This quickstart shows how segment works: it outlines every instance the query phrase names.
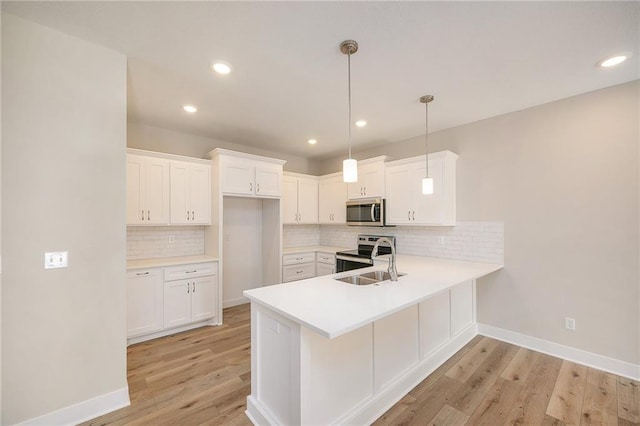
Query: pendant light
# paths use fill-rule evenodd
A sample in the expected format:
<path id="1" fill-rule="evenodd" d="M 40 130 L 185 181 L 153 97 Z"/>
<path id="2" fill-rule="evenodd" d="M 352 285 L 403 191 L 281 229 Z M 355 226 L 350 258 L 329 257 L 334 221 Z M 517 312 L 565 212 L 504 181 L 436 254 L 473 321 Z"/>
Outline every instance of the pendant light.
<path id="1" fill-rule="evenodd" d="M 420 98 L 420 102 L 425 104 L 426 111 L 425 128 L 426 126 L 425 141 L 425 153 L 426 161 L 425 159 L 426 167 L 425 176 L 422 180 L 422 194 L 430 195 L 434 193 L 434 186 L 433 179 L 429 177 L 428 158 L 429 153 L 428 140 L 428 104 L 435 99 L 432 95 L 425 95 Z"/>
<path id="2" fill-rule="evenodd" d="M 348 137 L 349 158 L 343 161 L 343 182 L 357 182 L 358 178 L 357 165 L 357 160 L 351 158 L 351 119 L 352 114 L 351 107 L 351 83 L 350 60 L 351 55 L 356 53 L 358 50 L 358 45 L 356 41 L 352 40 L 345 40 L 340 45 L 340 51 L 348 56 Z"/>

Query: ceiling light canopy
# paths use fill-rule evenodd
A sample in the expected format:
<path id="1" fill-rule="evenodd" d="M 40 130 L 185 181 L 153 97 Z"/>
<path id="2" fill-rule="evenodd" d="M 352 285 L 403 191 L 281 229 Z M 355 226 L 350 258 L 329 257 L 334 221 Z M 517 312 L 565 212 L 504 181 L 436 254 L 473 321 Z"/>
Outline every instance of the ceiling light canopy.
<path id="1" fill-rule="evenodd" d="M 230 73 L 231 71 L 231 65 L 223 61 L 218 61 L 214 63 L 213 63 L 211 67 L 215 72 L 222 75 L 226 75 Z"/>
<path id="2" fill-rule="evenodd" d="M 360 128 L 365 127 L 367 125 L 367 121 L 365 120 L 360 120 L 356 121 L 355 125 Z"/>
<path id="3" fill-rule="evenodd" d="M 631 55 L 627 53 L 620 53 L 613 56 L 606 58 L 599 62 L 599 66 L 607 68 L 608 67 L 612 67 L 622 63 L 623 62 Z"/>
<path id="4" fill-rule="evenodd" d="M 197 108 L 195 106 L 191 105 L 184 105 L 183 108 L 183 110 L 189 113 L 193 113 L 197 112 Z"/>

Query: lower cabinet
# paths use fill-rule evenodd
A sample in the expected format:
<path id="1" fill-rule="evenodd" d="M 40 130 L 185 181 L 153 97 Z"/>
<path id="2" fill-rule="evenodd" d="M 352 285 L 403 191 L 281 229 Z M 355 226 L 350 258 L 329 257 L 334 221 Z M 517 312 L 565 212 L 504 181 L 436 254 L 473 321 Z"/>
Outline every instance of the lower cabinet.
<path id="1" fill-rule="evenodd" d="M 199 325 L 203 322 L 215 320 L 218 308 L 217 297 L 218 291 L 217 262 L 208 262 L 199 264 L 193 264 L 143 270 L 128 271 L 127 308 L 127 336 L 131 343 L 162 336 L 171 333 L 173 328 L 182 327 L 187 327 L 192 324 Z"/>
<path id="2" fill-rule="evenodd" d="M 283 276 L 282 281 L 287 282 L 316 277 L 317 276 L 329 275 L 335 273 L 335 254 L 322 252 L 303 252 L 299 253 L 294 253 L 283 255 Z"/>
<path id="3" fill-rule="evenodd" d="M 335 273 L 335 253 L 316 252 L 316 276 L 330 275 Z"/>
<path id="4" fill-rule="evenodd" d="M 136 270 L 127 272 L 127 337 L 133 337 L 160 331 L 163 327 L 163 272 L 162 268 L 154 268 L 156 269 Z"/>

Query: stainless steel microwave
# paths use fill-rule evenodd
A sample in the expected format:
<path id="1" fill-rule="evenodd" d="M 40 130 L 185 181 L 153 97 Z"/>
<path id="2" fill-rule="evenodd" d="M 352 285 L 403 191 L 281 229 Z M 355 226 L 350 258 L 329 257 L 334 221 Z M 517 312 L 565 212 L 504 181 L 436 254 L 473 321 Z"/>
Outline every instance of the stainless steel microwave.
<path id="1" fill-rule="evenodd" d="M 385 200 L 381 198 L 373 198 L 369 199 L 351 200 L 346 202 L 346 219 L 347 225 L 358 226 L 385 226 Z"/>

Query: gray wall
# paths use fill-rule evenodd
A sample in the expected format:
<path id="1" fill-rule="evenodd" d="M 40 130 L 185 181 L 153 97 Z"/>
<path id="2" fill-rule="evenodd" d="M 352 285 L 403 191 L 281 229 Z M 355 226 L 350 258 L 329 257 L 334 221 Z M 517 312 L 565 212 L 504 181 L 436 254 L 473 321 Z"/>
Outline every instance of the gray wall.
<path id="1" fill-rule="evenodd" d="M 284 170 L 294 172 L 310 174 L 316 174 L 315 163 L 307 159 L 274 151 L 237 144 L 192 134 L 165 129 L 132 121 L 128 122 L 128 147 L 152 151 L 175 154 L 201 158 L 205 158 L 206 154 L 216 148 L 221 148 L 274 158 L 282 159 L 287 161 L 284 166 Z"/>
<path id="2" fill-rule="evenodd" d="M 637 364 L 640 360 L 639 214 L 639 82 L 637 81 L 443 131 L 430 135 L 431 151 L 448 149 L 458 153 L 457 208 L 459 221 L 505 221 L 505 269 L 478 284 L 478 320 L 483 323 Z M 391 153 L 395 159 L 424 154 L 424 135 L 414 139 L 356 153 L 355 157 L 361 159 Z M 322 162 L 319 169 L 323 174 L 340 170 L 342 157 Z M 577 325 L 574 333 L 564 330 L 564 317 L 575 317 Z M 430 108 L 437 109 L 437 99 Z"/>
<path id="3" fill-rule="evenodd" d="M 123 55 L 4 13 L 2 17 L 2 165 L 2 280 L 2 424 L 9 424 L 33 418 L 126 387 L 126 236 L 125 231 L 126 59 Z M 44 253 L 48 251 L 69 251 L 69 268 L 44 270 Z"/>

